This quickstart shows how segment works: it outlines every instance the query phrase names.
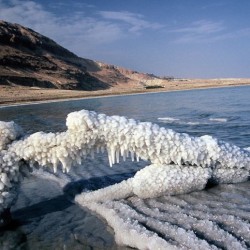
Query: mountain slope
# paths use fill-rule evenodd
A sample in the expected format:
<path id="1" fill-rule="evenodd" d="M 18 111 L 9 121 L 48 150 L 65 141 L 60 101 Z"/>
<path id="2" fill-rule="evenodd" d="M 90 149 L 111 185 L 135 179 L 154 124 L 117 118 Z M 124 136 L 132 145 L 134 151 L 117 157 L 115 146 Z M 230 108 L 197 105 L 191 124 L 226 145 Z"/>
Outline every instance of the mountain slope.
<path id="1" fill-rule="evenodd" d="M 132 86 L 143 86 L 148 83 L 161 84 L 164 80 L 152 75 L 140 73 L 111 65 L 94 61 L 87 59 L 81 58 L 66 49 L 62 47 L 52 40 L 30 29 L 17 24 L 12 24 L 4 21 L 0 21 L 0 84 L 9 85 L 18 85 L 36 87 L 66 89 L 83 90 L 93 90 L 106 89 L 119 84 L 128 84 Z"/>

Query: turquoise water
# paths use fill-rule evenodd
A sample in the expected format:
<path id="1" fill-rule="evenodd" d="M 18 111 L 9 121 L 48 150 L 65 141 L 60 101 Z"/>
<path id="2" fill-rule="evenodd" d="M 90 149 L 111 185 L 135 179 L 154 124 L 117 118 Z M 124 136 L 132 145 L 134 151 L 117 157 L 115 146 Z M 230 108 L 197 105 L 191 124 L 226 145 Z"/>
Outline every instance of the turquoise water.
<path id="1" fill-rule="evenodd" d="M 197 90 L 173 92 L 110 97 L 58 102 L 30 105 L 17 106 L 4 108 L 0 108 L 0 120 L 6 121 L 13 120 L 24 128 L 29 133 L 37 131 L 61 131 L 66 129 L 65 125 L 65 121 L 67 114 L 73 111 L 84 109 L 92 110 L 110 115 L 121 115 L 143 121 L 148 121 L 153 122 L 165 127 L 174 129 L 179 132 L 184 132 L 194 136 L 199 136 L 207 134 L 217 137 L 219 139 L 233 143 L 241 147 L 250 147 L 250 86 L 243 87 L 237 87 Z"/>

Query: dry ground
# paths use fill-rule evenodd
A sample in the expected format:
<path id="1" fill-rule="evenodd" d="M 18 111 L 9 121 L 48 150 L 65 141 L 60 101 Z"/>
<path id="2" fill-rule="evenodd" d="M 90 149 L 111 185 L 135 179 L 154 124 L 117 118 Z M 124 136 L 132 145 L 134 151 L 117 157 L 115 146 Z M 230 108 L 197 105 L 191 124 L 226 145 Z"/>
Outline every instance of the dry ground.
<path id="1" fill-rule="evenodd" d="M 48 89 L 33 87 L 9 86 L 4 85 L 0 85 L 0 105 L 4 105 L 29 102 L 42 101 L 62 99 L 77 98 L 83 98 L 97 96 L 115 95 L 137 93 L 158 92 L 180 90 L 184 90 L 200 88 L 225 87 L 231 86 L 250 85 L 250 79 L 209 79 L 211 80 L 203 79 L 192 79 L 188 80 L 175 80 L 164 83 L 163 88 L 144 89 L 141 85 L 133 84 L 121 84 L 106 90 L 90 91 L 68 90 L 52 89 Z"/>

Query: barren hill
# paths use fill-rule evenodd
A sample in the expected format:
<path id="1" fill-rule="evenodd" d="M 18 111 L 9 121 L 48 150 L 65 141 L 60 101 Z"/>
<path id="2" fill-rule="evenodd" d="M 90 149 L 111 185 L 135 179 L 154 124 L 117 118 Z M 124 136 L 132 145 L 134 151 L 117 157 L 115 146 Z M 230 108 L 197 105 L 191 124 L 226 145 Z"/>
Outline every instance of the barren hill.
<path id="1" fill-rule="evenodd" d="M 35 87 L 80 90 L 95 90 L 106 89 L 116 85 L 125 84 L 132 86 L 141 86 L 153 83 L 161 83 L 163 80 L 153 75 L 145 74 L 106 64 L 87 59 L 81 58 L 59 45 L 52 40 L 30 29 L 17 24 L 8 23 L 4 21 L 0 21 L 0 85 L 12 85 Z"/>

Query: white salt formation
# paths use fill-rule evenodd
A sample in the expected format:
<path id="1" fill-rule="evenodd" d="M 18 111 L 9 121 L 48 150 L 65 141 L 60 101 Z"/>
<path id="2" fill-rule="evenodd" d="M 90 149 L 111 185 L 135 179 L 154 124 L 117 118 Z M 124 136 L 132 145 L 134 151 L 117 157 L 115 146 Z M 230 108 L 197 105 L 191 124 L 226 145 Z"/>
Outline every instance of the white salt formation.
<path id="1" fill-rule="evenodd" d="M 125 160 L 129 155 L 134 160 L 148 160 L 153 163 L 138 172 L 134 177 L 115 185 L 78 196 L 76 200 L 82 204 L 92 203 L 98 202 L 125 198 L 134 195 L 144 198 L 156 197 L 165 194 L 179 194 L 203 189 L 209 180 L 218 183 L 233 183 L 247 180 L 250 168 L 250 151 L 243 150 L 238 147 L 218 140 L 210 136 L 192 137 L 186 134 L 181 134 L 148 122 L 138 122 L 132 119 L 116 116 L 111 117 L 86 110 L 70 113 L 67 118 L 67 131 L 60 133 L 47 133 L 39 132 L 19 139 L 20 129 L 13 123 L 0 122 L 0 212 L 10 207 L 15 198 L 17 184 L 23 175 L 34 166 L 52 167 L 56 172 L 58 167 L 62 166 L 63 171 L 69 171 L 72 166 L 80 164 L 87 155 L 94 157 L 95 152 L 107 150 L 110 166 L 119 162 L 121 157 Z"/>
<path id="2" fill-rule="evenodd" d="M 0 121 L 0 150 L 6 149 L 5 148 L 10 142 L 15 140 L 20 136 L 22 131 L 20 127 L 19 127 L 13 122 L 4 122 Z"/>

